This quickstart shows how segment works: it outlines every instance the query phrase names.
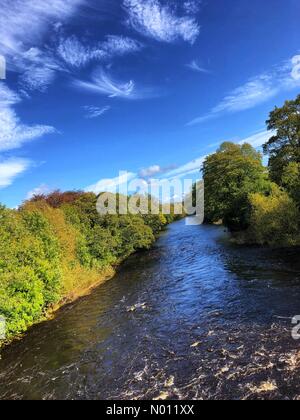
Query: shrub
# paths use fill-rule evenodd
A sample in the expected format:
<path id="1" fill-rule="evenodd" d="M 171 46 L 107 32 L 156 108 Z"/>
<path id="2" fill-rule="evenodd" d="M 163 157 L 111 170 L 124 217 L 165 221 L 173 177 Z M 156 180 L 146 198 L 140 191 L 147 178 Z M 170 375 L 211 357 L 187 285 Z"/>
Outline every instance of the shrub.
<path id="1" fill-rule="evenodd" d="M 248 240 L 250 242 L 262 245 L 269 245 L 279 247 L 300 245 L 299 224 L 299 211 L 296 204 L 287 193 L 274 184 L 270 195 L 266 196 L 259 194 L 253 194 L 250 196 L 250 200 L 252 208 L 251 219 L 251 226 L 247 233 Z"/>

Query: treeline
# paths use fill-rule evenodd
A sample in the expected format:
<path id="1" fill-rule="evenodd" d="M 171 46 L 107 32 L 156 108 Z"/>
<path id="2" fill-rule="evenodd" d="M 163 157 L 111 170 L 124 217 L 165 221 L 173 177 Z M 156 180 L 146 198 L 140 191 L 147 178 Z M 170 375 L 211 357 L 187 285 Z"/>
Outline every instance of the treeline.
<path id="1" fill-rule="evenodd" d="M 267 124 L 268 128 L 273 135 L 263 148 L 264 152 L 269 158 L 268 169 L 263 165 L 263 155 L 259 153 L 249 144 L 239 145 L 227 142 L 222 144 L 215 154 L 209 156 L 203 166 L 203 176 L 205 183 L 205 202 L 206 218 L 208 222 L 222 221 L 234 233 L 234 237 L 241 243 L 265 245 L 280 247 L 293 246 L 300 246 L 300 95 L 293 101 L 287 101 L 282 108 L 276 108 L 270 114 Z"/>
<path id="2" fill-rule="evenodd" d="M 168 216 L 151 214 L 145 215 L 99 215 L 96 208 L 97 197 L 94 193 L 74 192 L 62 193 L 57 191 L 45 196 L 35 196 L 32 200 L 25 202 L 19 210 L 10 210 L 0 205 L 0 315 L 6 319 L 7 340 L 27 330 L 29 326 L 43 319 L 49 310 L 66 298 L 94 285 L 100 280 L 113 275 L 113 268 L 136 251 L 150 248 L 159 232 L 177 217 L 172 214 Z"/>

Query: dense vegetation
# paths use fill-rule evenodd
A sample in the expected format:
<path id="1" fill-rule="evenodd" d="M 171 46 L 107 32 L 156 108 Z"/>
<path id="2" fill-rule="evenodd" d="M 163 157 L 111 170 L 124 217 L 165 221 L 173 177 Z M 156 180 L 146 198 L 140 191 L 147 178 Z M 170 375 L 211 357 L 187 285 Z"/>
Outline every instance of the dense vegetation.
<path id="1" fill-rule="evenodd" d="M 105 277 L 112 275 L 114 267 L 134 252 L 151 247 L 157 234 L 176 216 L 150 215 L 110 215 L 100 216 L 96 209 L 97 196 L 91 193 L 75 192 L 62 193 L 57 191 L 46 196 L 37 196 L 27 202 L 18 210 L 11 210 L 0 206 L 0 316 L 4 316 L 7 322 L 7 338 L 9 339 L 25 331 L 30 326 L 44 317 L 49 309 L 58 304 L 65 298 L 95 284 Z"/>
<path id="2" fill-rule="evenodd" d="M 232 143 L 225 143 L 212 155 L 207 158 L 203 166 L 203 175 L 205 183 L 205 205 L 207 222 L 216 222 L 222 220 L 229 229 L 234 232 L 240 232 L 235 236 L 241 242 L 282 247 L 300 245 L 300 95 L 293 101 L 287 101 L 282 108 L 276 108 L 270 113 L 270 117 L 267 123 L 268 129 L 275 133 L 264 146 L 264 153 L 269 156 L 269 164 L 267 169 L 263 164 L 263 155 L 259 153 L 249 144 L 239 145 Z"/>

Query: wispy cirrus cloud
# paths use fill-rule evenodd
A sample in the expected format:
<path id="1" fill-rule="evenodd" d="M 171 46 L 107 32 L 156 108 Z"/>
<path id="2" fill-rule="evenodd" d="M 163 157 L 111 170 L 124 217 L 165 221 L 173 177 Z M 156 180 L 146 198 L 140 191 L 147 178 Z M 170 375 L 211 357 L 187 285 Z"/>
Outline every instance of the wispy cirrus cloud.
<path id="1" fill-rule="evenodd" d="M 101 108 L 100 107 L 92 106 L 84 106 L 84 111 L 85 109 L 86 113 L 85 117 L 89 119 L 93 119 L 98 118 L 108 112 L 111 108 L 110 106 L 106 106 Z"/>
<path id="2" fill-rule="evenodd" d="M 44 91 L 52 84 L 55 79 L 57 71 L 64 71 L 64 69 L 56 58 L 49 52 L 45 52 L 36 47 L 32 47 L 20 56 L 15 58 L 15 62 L 22 71 L 19 81 L 22 87 L 27 90 L 35 90 Z"/>
<path id="3" fill-rule="evenodd" d="M 150 178 L 154 176 L 162 175 L 166 173 L 171 170 L 174 170 L 176 167 L 176 165 L 170 165 L 166 167 L 163 167 L 159 165 L 151 165 L 150 167 L 141 169 L 138 174 L 140 178 L 144 178 L 145 179 Z"/>
<path id="4" fill-rule="evenodd" d="M 67 38 L 61 38 L 59 44 L 57 51 L 59 56 L 64 60 L 64 62 L 72 67 L 81 68 L 93 61 L 107 61 L 115 57 L 133 53 L 140 51 L 143 47 L 141 43 L 130 38 L 124 36 L 108 35 L 105 41 L 96 43 L 95 45 L 89 45 L 87 41 L 81 41 L 74 35 Z"/>
<path id="5" fill-rule="evenodd" d="M 267 142 L 274 134 L 272 131 L 264 130 L 266 131 L 260 131 L 244 139 L 239 141 L 239 144 L 242 144 L 247 143 L 254 147 L 255 148 L 259 148 Z"/>
<path id="6" fill-rule="evenodd" d="M 28 142 L 41 137 L 47 134 L 52 134 L 56 132 L 54 128 L 50 126 L 40 125 L 36 125 L 30 126 L 23 124 L 18 117 L 13 109 L 9 108 L 0 108 L 0 124 L 1 128 L 0 135 L 0 150 L 1 152 L 15 149 L 19 148 Z"/>
<path id="7" fill-rule="evenodd" d="M 198 13 L 202 5 L 202 0 L 183 0 L 183 9 L 184 9 L 186 13 L 194 15 L 194 14 Z"/>
<path id="8" fill-rule="evenodd" d="M 124 83 L 114 79 L 110 76 L 102 69 L 101 69 L 94 74 L 91 82 L 82 81 L 78 80 L 74 81 L 75 86 L 82 89 L 91 91 L 105 95 L 111 98 L 115 98 L 117 97 L 121 98 L 134 99 L 136 96 L 136 89 L 135 84 L 133 80 Z"/>
<path id="9" fill-rule="evenodd" d="M 101 44 L 100 44 L 102 48 L 106 53 L 110 57 L 116 56 L 120 56 L 131 53 L 135 53 L 139 51 L 143 48 L 143 44 L 140 42 L 125 36 L 108 35 L 105 41 Z"/>
<path id="10" fill-rule="evenodd" d="M 185 66 L 192 70 L 199 73 L 209 73 L 209 71 L 200 65 L 197 61 L 198 60 L 193 60 Z"/>
<path id="11" fill-rule="evenodd" d="M 8 57 L 15 56 L 23 53 L 33 45 L 38 45 L 43 39 L 43 37 L 51 25 L 58 21 L 63 21 L 73 15 L 80 5 L 84 4 L 87 0 L 53 0 L 50 2 L 47 0 L 16 0 L 8 2 L 7 0 L 0 0 L 0 7 L 1 11 L 0 18 L 0 53 Z"/>
<path id="12" fill-rule="evenodd" d="M 208 155 L 203 155 L 187 163 L 180 166 L 175 169 L 168 172 L 164 175 L 167 179 L 182 178 L 186 176 L 195 174 L 200 172 L 202 166 L 204 162 Z M 246 138 L 241 139 L 236 141 L 238 144 L 242 144 L 247 143 L 251 145 L 255 148 L 259 148 L 269 140 L 272 135 L 272 132 L 265 130 L 256 133 Z M 216 144 L 213 146 L 215 147 L 218 145 Z"/>
<path id="13" fill-rule="evenodd" d="M 156 175 L 160 174 L 162 172 L 162 168 L 158 165 L 153 165 L 147 168 L 144 168 L 140 170 L 139 175 L 142 178 L 148 178 L 153 176 Z"/>
<path id="14" fill-rule="evenodd" d="M 163 42 L 173 42 L 182 39 L 193 44 L 196 40 L 200 32 L 200 28 L 195 18 L 190 15 L 182 16 L 178 16 L 170 6 L 159 0 L 124 0 L 124 6 L 128 14 L 127 24 L 141 34 Z"/>
<path id="15" fill-rule="evenodd" d="M 0 81 L 0 109 L 2 109 L 7 108 L 20 102 L 21 100 L 19 94 L 11 90 L 4 82 Z"/>
<path id="16" fill-rule="evenodd" d="M 27 193 L 26 198 L 26 200 L 31 200 L 33 197 L 42 195 L 46 195 L 52 192 L 54 190 L 49 187 L 49 186 L 45 184 L 42 184 Z"/>
<path id="17" fill-rule="evenodd" d="M 112 193 L 116 191 L 116 188 L 128 183 L 129 182 L 136 178 L 136 173 L 130 172 L 123 172 L 125 173 L 120 173 L 120 176 L 114 178 L 102 179 L 95 183 L 85 188 L 86 193 L 87 192 L 94 192 L 95 194 L 99 194 L 105 192 L 112 192 Z"/>
<path id="18" fill-rule="evenodd" d="M 69 18 L 77 11 L 79 6 L 85 4 L 87 0 L 53 0 L 50 2 L 46 0 L 16 0 L 9 2 L 6 0 L 0 0 L 0 54 L 6 57 L 9 70 L 13 70 L 20 74 L 20 83 L 23 89 L 44 91 L 54 80 L 58 70 L 63 70 L 54 53 L 49 49 L 45 48 L 44 43 L 45 36 L 54 25 L 58 22 L 64 22 Z"/>
<path id="19" fill-rule="evenodd" d="M 12 107 L 21 101 L 20 96 L 11 90 L 2 82 L 0 82 L 0 128 L 1 126 L 0 135 L 0 151 L 7 151 L 21 147 L 24 143 L 40 137 L 46 134 L 54 133 L 56 130 L 52 127 L 44 125 L 37 125 L 29 126 L 22 123 Z"/>
<path id="20" fill-rule="evenodd" d="M 92 49 L 88 46 L 83 44 L 75 35 L 73 35 L 64 39 L 60 39 L 57 51 L 59 57 L 63 59 L 68 65 L 79 68 L 84 66 L 88 64 L 92 59 L 100 59 L 104 57 L 104 52 L 100 50 Z"/>
<path id="21" fill-rule="evenodd" d="M 263 103 L 274 97 L 282 91 L 284 91 L 298 87 L 300 87 L 300 56 L 298 55 L 282 65 L 277 67 L 270 71 L 252 78 L 243 85 L 235 89 L 222 99 L 220 103 L 209 112 L 209 113 L 196 118 L 189 122 L 188 125 L 195 125 L 217 117 L 224 114 L 239 112 L 253 108 L 258 105 Z"/>
<path id="22" fill-rule="evenodd" d="M 104 95 L 110 98 L 119 98 L 131 100 L 135 100 L 147 98 L 155 96 L 154 90 L 150 89 L 145 89 L 141 90 L 137 89 L 135 82 L 132 80 L 125 82 L 120 81 L 114 78 L 106 72 L 101 68 L 94 73 L 90 82 L 80 80 L 76 80 L 73 82 L 74 86 L 80 89 L 93 92 Z"/>
<path id="23" fill-rule="evenodd" d="M 30 161 L 25 159 L 24 159 L 10 158 L 12 159 L 2 160 L 0 158 L 0 189 L 2 189 L 7 187 L 11 185 L 16 177 L 20 175 L 28 169 L 30 165 Z"/>

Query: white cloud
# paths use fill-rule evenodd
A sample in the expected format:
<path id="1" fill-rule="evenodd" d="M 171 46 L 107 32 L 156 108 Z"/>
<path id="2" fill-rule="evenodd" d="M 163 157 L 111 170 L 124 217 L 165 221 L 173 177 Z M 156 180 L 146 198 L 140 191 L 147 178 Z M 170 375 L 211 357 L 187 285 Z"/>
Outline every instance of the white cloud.
<path id="1" fill-rule="evenodd" d="M 200 9 L 202 4 L 202 0 L 185 0 L 183 3 L 183 9 L 184 9 L 186 13 L 193 14 L 194 14 L 198 13 Z"/>
<path id="2" fill-rule="evenodd" d="M 222 101 L 207 114 L 194 119 L 187 125 L 194 125 L 217 117 L 224 114 L 237 112 L 247 110 L 267 101 L 275 96 L 282 91 L 300 87 L 300 56 L 295 56 L 289 61 L 267 73 L 262 74 L 251 79 L 241 86 L 235 89 L 221 100 Z M 297 76 L 299 73 L 299 79 Z"/>
<path id="3" fill-rule="evenodd" d="M 77 9 L 79 5 L 84 4 L 87 0 L 53 0 L 50 2 L 47 0 L 16 0 L 8 2 L 7 0 L 0 0 L 0 54 L 6 57 L 8 65 L 8 69 L 13 70 L 21 74 L 20 82 L 25 89 L 34 90 L 45 90 L 53 80 L 57 71 L 62 69 L 54 57 L 53 53 L 45 48 L 41 51 L 38 46 L 43 44 L 44 38 L 50 27 L 57 23 L 57 21 L 63 22 L 68 18 L 70 18 Z"/>
<path id="4" fill-rule="evenodd" d="M 130 26 L 143 35 L 146 35 L 159 41 L 172 42 L 182 39 L 191 43 L 195 43 L 200 31 L 200 27 L 194 18 L 190 16 L 177 16 L 171 8 L 167 5 L 162 5 L 159 0 L 124 0 L 124 5 L 128 13 L 128 25 Z"/>
<path id="5" fill-rule="evenodd" d="M 240 141 L 239 140 L 239 144 L 242 144 L 247 143 L 251 145 L 255 148 L 259 148 L 264 144 L 272 137 L 274 133 L 271 131 L 266 131 L 259 132 L 251 136 Z"/>
<path id="6" fill-rule="evenodd" d="M 139 173 L 139 177 L 142 178 L 150 178 L 156 175 L 161 175 L 166 173 L 176 168 L 176 165 L 170 165 L 167 167 L 162 167 L 159 165 L 153 165 L 149 167 L 141 169 Z"/>
<path id="7" fill-rule="evenodd" d="M 108 35 L 106 41 L 101 44 L 102 48 L 110 58 L 117 55 L 121 56 L 126 54 L 133 53 L 140 51 L 144 47 L 141 43 L 128 37 L 112 35 Z"/>
<path id="8" fill-rule="evenodd" d="M 35 188 L 29 192 L 28 193 L 26 197 L 26 200 L 31 200 L 33 197 L 41 195 L 46 195 L 52 192 L 54 190 L 50 188 L 50 187 L 45 184 L 41 184 L 41 185 Z"/>
<path id="9" fill-rule="evenodd" d="M 208 73 L 210 72 L 206 69 L 200 66 L 196 60 L 193 60 L 192 62 L 186 65 L 189 68 L 194 71 L 201 73 Z"/>
<path id="10" fill-rule="evenodd" d="M 43 136 L 46 134 L 51 134 L 55 133 L 55 129 L 49 126 L 39 125 L 28 126 L 21 123 L 14 110 L 10 108 L 0 108 L 0 124 L 1 128 L 0 137 L 0 151 L 6 151 L 14 149 L 21 147 L 24 143 L 35 139 Z"/>
<path id="11" fill-rule="evenodd" d="M 150 90 L 145 90 L 141 91 L 137 89 L 134 81 L 124 82 L 114 79 L 102 69 L 99 69 L 93 76 L 91 82 L 76 80 L 73 83 L 76 87 L 85 90 L 105 95 L 111 98 L 136 99 L 141 99 L 154 96 L 154 92 Z"/>
<path id="12" fill-rule="evenodd" d="M 15 104 L 19 103 L 21 100 L 20 96 L 15 92 L 8 88 L 8 87 L 5 83 L 0 81 L 0 109 L 8 107 Z"/>
<path id="13" fill-rule="evenodd" d="M 111 98 L 119 97 L 124 98 L 131 98 L 135 96 L 135 84 L 132 80 L 128 82 L 124 83 L 113 79 L 107 74 L 102 70 L 94 74 L 93 78 L 93 82 L 75 81 L 76 85 L 84 89 L 94 91 L 108 96 Z"/>
<path id="14" fill-rule="evenodd" d="M 65 39 L 61 39 L 57 51 L 59 56 L 69 65 L 76 68 L 81 68 L 93 61 L 107 61 L 116 56 L 121 56 L 139 51 L 142 47 L 142 44 L 130 38 L 122 36 L 108 35 L 105 41 L 96 45 L 87 45 L 87 43 L 80 40 L 74 35 Z"/>
<path id="15" fill-rule="evenodd" d="M 56 71 L 46 66 L 30 66 L 22 75 L 20 79 L 21 84 L 24 89 L 30 90 L 34 90 L 45 91 L 53 82 L 56 76 Z"/>
<path id="16" fill-rule="evenodd" d="M 93 106 L 85 106 L 84 108 L 86 112 L 86 118 L 91 119 L 97 118 L 104 115 L 104 114 L 108 112 L 111 108 L 110 106 L 106 106 L 102 108 L 97 107 Z"/>
<path id="17" fill-rule="evenodd" d="M 200 172 L 200 170 L 205 160 L 208 155 L 203 155 L 165 174 L 165 177 L 169 179 L 177 178 L 181 178 L 186 176 L 195 174 Z M 237 142 L 240 144 L 248 143 L 255 148 L 259 148 L 269 140 L 272 136 L 272 132 L 268 131 L 262 131 L 241 140 Z M 217 144 L 214 145 L 217 146 Z"/>
<path id="18" fill-rule="evenodd" d="M 151 166 L 143 169 L 139 172 L 139 176 L 142 178 L 147 178 L 156 175 L 160 174 L 162 172 L 162 168 L 158 165 L 153 165 Z"/>
<path id="19" fill-rule="evenodd" d="M 85 189 L 86 192 L 94 192 L 95 194 L 99 194 L 103 192 L 116 192 L 117 187 L 119 187 L 126 184 L 136 178 L 136 174 L 131 172 L 123 172 L 125 173 L 120 173 L 120 176 L 115 178 L 107 179 L 102 179 L 96 183 L 86 188 Z"/>
<path id="20" fill-rule="evenodd" d="M 220 104 L 213 109 L 213 113 L 230 112 L 234 112 L 246 110 L 251 108 L 263 102 L 276 95 L 278 91 L 278 87 L 274 85 L 274 81 L 272 75 L 263 75 L 251 80 L 244 85 L 236 89 L 230 94 L 223 99 Z"/>
<path id="21" fill-rule="evenodd" d="M 22 69 L 20 78 L 20 82 L 22 86 L 26 89 L 31 90 L 37 90 L 44 91 L 53 81 L 55 79 L 56 73 L 59 70 L 63 71 L 63 69 L 59 63 L 58 60 L 53 57 L 51 53 L 47 52 L 46 53 L 36 47 L 32 47 L 19 56 L 15 56 L 14 63 L 19 69 Z"/>
<path id="22" fill-rule="evenodd" d="M 90 48 L 89 46 L 85 45 L 74 35 L 65 39 L 61 39 L 57 51 L 59 56 L 68 64 L 73 67 L 77 67 L 78 68 L 83 67 L 89 63 L 92 59 L 100 60 L 104 58 L 106 54 L 103 50 L 94 48 Z"/>
<path id="23" fill-rule="evenodd" d="M 297 55 L 292 58 L 292 66 L 293 64 L 292 73 L 292 78 L 297 81 L 300 80 L 300 55 Z"/>
<path id="24" fill-rule="evenodd" d="M 85 3 L 85 0 L 51 0 L 51 3 L 47 0 L 16 0 L 8 2 L 7 0 L 0 0 L 0 52 L 6 56 L 15 56 L 24 53 L 27 49 L 33 45 L 37 45 L 42 42 L 43 36 L 52 24 L 58 21 L 63 21 L 71 16 L 77 9 L 79 5 Z"/>
<path id="25" fill-rule="evenodd" d="M 195 159 L 165 174 L 165 178 L 183 177 L 187 175 L 191 175 L 201 171 L 200 170 L 200 169 L 204 161 L 206 156 L 202 156 L 200 157 Z"/>
<path id="26" fill-rule="evenodd" d="M 30 164 L 29 160 L 13 158 L 5 161 L 0 161 L 0 189 L 5 188 L 9 186 L 13 183 L 14 179 L 28 169 L 30 165 Z"/>
<path id="27" fill-rule="evenodd" d="M 7 151 L 21 147 L 24 143 L 42 136 L 46 134 L 54 133 L 56 131 L 53 127 L 42 125 L 27 126 L 21 122 L 13 108 L 14 105 L 21 101 L 20 97 L 16 93 L 12 91 L 2 82 L 0 82 L 0 125 L 1 129 L 0 134 L 0 151 Z"/>

